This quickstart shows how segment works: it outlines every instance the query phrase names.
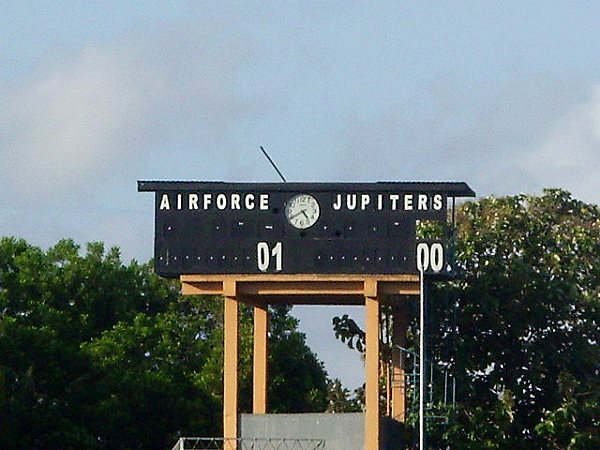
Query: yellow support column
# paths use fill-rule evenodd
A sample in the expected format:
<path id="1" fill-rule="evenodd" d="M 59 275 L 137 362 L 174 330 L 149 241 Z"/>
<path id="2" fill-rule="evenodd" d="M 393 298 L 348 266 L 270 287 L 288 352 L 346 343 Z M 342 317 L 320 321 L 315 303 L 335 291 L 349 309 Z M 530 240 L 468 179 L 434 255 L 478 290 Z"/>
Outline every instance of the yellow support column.
<path id="1" fill-rule="evenodd" d="M 224 389 L 223 406 L 224 410 L 223 421 L 223 426 L 224 438 L 238 438 L 238 344 L 239 340 L 238 335 L 238 314 L 239 308 L 236 289 L 236 282 L 233 280 L 226 280 L 223 284 L 224 308 Z M 233 450 L 237 447 L 234 440 L 231 446 L 227 446 Z"/>
<path id="2" fill-rule="evenodd" d="M 254 340 L 253 363 L 253 414 L 266 414 L 267 406 L 267 343 L 268 321 L 268 304 L 254 306 Z"/>
<path id="3" fill-rule="evenodd" d="M 366 372 L 365 405 L 366 409 L 365 418 L 365 437 L 364 450 L 379 450 L 379 335 L 379 317 L 380 313 L 377 280 L 370 279 L 366 279 L 364 283 L 366 335 L 366 353 L 365 358 Z"/>

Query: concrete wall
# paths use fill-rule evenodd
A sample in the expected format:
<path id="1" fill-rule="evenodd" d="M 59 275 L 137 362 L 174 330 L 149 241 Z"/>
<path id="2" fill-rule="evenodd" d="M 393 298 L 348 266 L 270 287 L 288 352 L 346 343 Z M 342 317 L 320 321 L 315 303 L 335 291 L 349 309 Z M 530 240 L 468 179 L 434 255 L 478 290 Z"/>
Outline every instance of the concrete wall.
<path id="1" fill-rule="evenodd" d="M 241 414 L 241 438 L 285 438 L 308 439 L 325 439 L 327 450 L 363 450 L 364 428 L 364 413 L 341 414 L 309 413 L 301 414 L 269 414 L 263 415 Z"/>
<path id="2" fill-rule="evenodd" d="M 240 438 L 267 438 L 318 439 L 326 440 L 326 450 L 363 450 L 365 419 L 363 413 L 346 413 L 342 414 L 322 413 L 305 413 L 301 414 L 267 414 L 263 415 L 241 414 L 240 419 Z M 381 450 L 399 450 L 403 448 L 400 443 L 401 429 L 398 423 L 389 419 L 383 418 L 381 425 Z"/>

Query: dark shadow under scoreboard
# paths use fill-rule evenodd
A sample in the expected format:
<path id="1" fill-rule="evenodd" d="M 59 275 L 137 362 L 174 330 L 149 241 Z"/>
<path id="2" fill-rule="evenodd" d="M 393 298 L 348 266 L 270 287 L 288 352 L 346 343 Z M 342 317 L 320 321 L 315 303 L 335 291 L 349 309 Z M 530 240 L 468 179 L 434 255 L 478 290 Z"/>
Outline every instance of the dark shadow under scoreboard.
<path id="1" fill-rule="evenodd" d="M 428 273 L 444 275 L 453 272 L 449 252 L 450 235 L 447 225 L 455 197 L 471 197 L 475 195 L 466 183 L 439 182 L 319 183 L 253 183 L 138 181 L 138 190 L 155 192 L 155 269 L 158 274 L 167 277 L 177 277 L 183 274 L 254 274 L 258 273 L 307 274 L 380 274 L 417 273 L 417 257 Z M 425 223 L 441 224 L 445 232 L 431 240 L 419 235 L 418 227 Z"/>

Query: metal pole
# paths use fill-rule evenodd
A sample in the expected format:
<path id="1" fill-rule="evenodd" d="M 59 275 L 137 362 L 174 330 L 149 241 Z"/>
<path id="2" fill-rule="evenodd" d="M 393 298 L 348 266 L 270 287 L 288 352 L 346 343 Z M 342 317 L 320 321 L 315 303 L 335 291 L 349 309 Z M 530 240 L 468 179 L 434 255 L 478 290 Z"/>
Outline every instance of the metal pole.
<path id="1" fill-rule="evenodd" d="M 416 354 L 412 354 L 413 360 L 413 364 L 412 377 L 411 382 L 413 385 L 417 383 L 417 372 L 416 374 L 417 368 L 419 363 Z M 412 388 L 412 405 L 416 404 L 417 393 L 417 389 Z"/>
<path id="2" fill-rule="evenodd" d="M 425 378 L 425 362 L 424 339 L 424 314 L 425 316 L 424 307 L 425 300 L 424 287 L 424 269 L 421 265 L 419 269 L 420 275 L 420 297 L 419 342 L 419 424 L 419 450 L 425 450 L 424 412 Z"/>
<path id="3" fill-rule="evenodd" d="M 429 394 L 429 408 L 431 408 L 433 404 L 433 382 L 434 370 L 433 361 L 430 361 L 430 383 L 428 384 Z"/>
<path id="4" fill-rule="evenodd" d="M 455 376 L 453 376 L 452 383 L 453 383 L 452 390 L 452 403 L 454 407 L 456 400 L 456 380 Z"/>
<path id="5" fill-rule="evenodd" d="M 446 370 L 444 374 L 444 406 L 448 405 L 447 404 L 447 400 L 448 382 L 448 371 Z"/>

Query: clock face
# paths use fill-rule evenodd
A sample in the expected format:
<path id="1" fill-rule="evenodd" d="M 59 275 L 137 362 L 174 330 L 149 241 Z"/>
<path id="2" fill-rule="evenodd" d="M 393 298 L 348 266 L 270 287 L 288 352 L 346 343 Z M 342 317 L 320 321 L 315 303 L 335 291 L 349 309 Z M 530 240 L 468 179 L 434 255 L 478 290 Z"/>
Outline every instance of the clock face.
<path id="1" fill-rule="evenodd" d="M 320 214 L 320 207 L 318 202 L 313 196 L 306 194 L 300 194 L 290 198 L 286 204 L 285 209 L 285 216 L 289 223 L 296 228 L 301 229 L 307 229 L 316 223 Z"/>

